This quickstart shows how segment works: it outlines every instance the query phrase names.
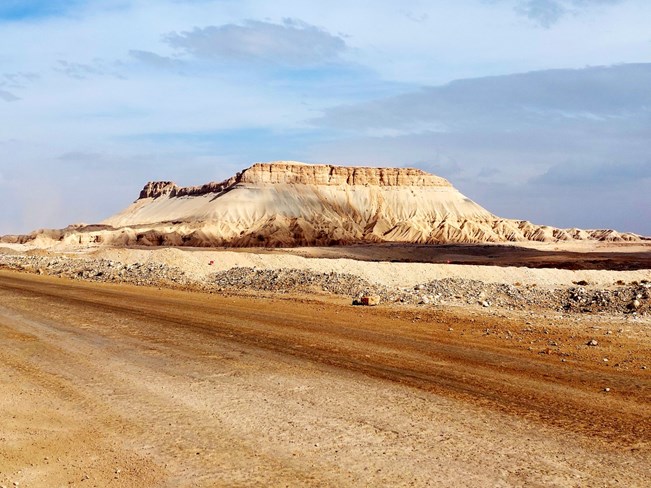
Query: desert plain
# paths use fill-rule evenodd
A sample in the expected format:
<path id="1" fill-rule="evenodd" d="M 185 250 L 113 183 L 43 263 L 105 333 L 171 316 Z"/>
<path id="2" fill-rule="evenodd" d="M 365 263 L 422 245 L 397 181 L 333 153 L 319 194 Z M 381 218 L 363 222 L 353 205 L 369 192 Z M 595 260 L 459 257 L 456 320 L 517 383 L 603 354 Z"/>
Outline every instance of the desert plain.
<path id="1" fill-rule="evenodd" d="M 637 311 L 626 307 L 638 295 L 626 296 L 624 306 L 587 311 L 544 300 L 521 303 L 494 298 L 495 285 L 524 289 L 618 291 L 645 290 L 651 276 L 649 269 L 601 270 L 598 257 L 609 253 L 622 263 L 647 262 L 651 249 L 641 244 L 596 245 L 595 255 L 575 247 L 537 250 L 570 269 L 524 267 L 521 262 L 532 248 L 512 247 L 513 267 L 503 255 L 499 267 L 476 263 L 466 246 L 441 248 L 444 263 L 434 263 L 437 247 L 386 246 L 273 249 L 80 248 L 41 250 L 5 244 L 0 255 L 1 404 L 3 427 L 0 436 L 0 484 L 10 486 L 647 486 L 651 481 L 651 317 L 648 313 L 648 295 L 640 296 Z M 349 277 L 403 293 L 401 298 L 372 307 L 352 307 Z M 456 295 L 422 300 L 434 282 L 443 280 Z M 245 270 L 257 279 L 230 282 L 223 277 Z M 486 284 L 479 296 L 467 282 Z"/>

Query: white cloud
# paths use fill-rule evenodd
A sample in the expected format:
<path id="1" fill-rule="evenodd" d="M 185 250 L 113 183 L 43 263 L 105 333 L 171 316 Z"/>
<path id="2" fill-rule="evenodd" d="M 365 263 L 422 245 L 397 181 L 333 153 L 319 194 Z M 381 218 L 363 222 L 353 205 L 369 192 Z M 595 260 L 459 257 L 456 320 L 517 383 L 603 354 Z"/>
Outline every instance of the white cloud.
<path id="1" fill-rule="evenodd" d="M 560 20 L 566 13 L 566 9 L 562 4 L 555 0 L 526 0 L 516 7 L 516 11 L 526 16 L 543 27 L 548 28 Z"/>
<path id="2" fill-rule="evenodd" d="M 182 71 L 185 65 L 184 61 L 170 57 L 162 56 L 152 52 L 139 50 L 130 50 L 129 55 L 133 58 L 142 63 L 156 68 L 177 71 Z"/>
<path id="3" fill-rule="evenodd" d="M 625 0 L 519 0 L 515 8 L 516 12 L 520 13 L 542 27 L 547 28 L 551 27 L 568 15 L 577 15 L 586 10 L 598 8 L 604 6 L 618 4 Z"/>
<path id="4" fill-rule="evenodd" d="M 295 19 L 284 19 L 281 24 L 251 20 L 246 21 L 240 25 L 236 24 L 229 24 L 199 28 L 179 33 L 174 32 L 165 36 L 165 41 L 171 46 L 199 58 L 215 59 L 277 64 L 292 66 L 307 66 L 316 65 L 335 60 L 346 48 L 346 43 L 341 37 L 335 36 L 317 27 Z"/>
<path id="5" fill-rule="evenodd" d="M 59 59 L 54 66 L 54 70 L 72 78 L 79 79 L 85 79 L 100 76 L 109 76 L 119 78 L 125 77 L 117 70 L 117 63 L 113 62 L 114 63 L 107 62 L 101 59 L 94 59 L 89 63 L 80 63 Z"/>

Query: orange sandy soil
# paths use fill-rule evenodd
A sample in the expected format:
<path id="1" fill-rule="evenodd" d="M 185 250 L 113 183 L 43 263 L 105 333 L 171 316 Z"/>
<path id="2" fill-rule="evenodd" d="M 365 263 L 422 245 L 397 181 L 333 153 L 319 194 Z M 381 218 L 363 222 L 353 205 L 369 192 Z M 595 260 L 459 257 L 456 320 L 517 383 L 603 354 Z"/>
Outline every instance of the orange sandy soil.
<path id="1" fill-rule="evenodd" d="M 382 306 L 364 309 L 329 297 L 226 296 L 121 285 L 96 284 L 0 270 L 0 485 L 41 486 L 483 486 L 651 486 L 651 329 L 647 320 L 582 316 L 573 318 L 452 308 L 420 310 Z M 598 341 L 596 348 L 585 345 L 591 338 Z"/>

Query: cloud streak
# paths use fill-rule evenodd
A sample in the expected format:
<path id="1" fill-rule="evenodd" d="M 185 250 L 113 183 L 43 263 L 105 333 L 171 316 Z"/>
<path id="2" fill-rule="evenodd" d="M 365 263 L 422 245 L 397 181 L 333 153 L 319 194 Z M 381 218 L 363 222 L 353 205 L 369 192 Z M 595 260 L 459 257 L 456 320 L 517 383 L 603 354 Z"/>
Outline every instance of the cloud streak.
<path id="1" fill-rule="evenodd" d="M 82 63 L 59 59 L 54 66 L 54 70 L 71 78 L 82 80 L 93 77 L 102 76 L 108 76 L 117 78 L 121 78 L 125 77 L 116 69 L 115 63 L 108 63 L 100 59 L 95 59 L 90 63 Z"/>
<path id="2" fill-rule="evenodd" d="M 567 12 L 566 8 L 560 3 L 554 0 L 527 0 L 529 1 L 522 2 L 516 7 L 516 11 L 543 27 L 548 28 L 558 22 Z"/>
<path id="3" fill-rule="evenodd" d="M 570 126 L 600 124 L 611 120 L 613 128 L 630 123 L 635 124 L 648 122 L 651 112 L 651 64 L 632 64 L 607 67 L 598 67 L 574 70 L 549 70 L 520 74 L 455 81 L 443 86 L 427 88 L 390 98 L 330 109 L 315 123 L 350 129 L 400 129 L 435 123 L 441 125 L 441 132 L 451 132 L 462 129 L 481 128 L 519 130 L 542 125 L 546 127 Z"/>
<path id="4" fill-rule="evenodd" d="M 651 179 L 651 159 L 635 161 L 615 161 L 593 165 L 571 162 L 553 165 L 543 174 L 532 179 L 530 183 L 551 186 L 571 187 L 575 188 L 582 187 L 596 188 L 601 187 L 612 187 L 618 185 L 625 185 L 647 179 Z"/>
<path id="5" fill-rule="evenodd" d="M 12 102 L 20 100 L 20 97 L 19 97 L 8 91 L 1 89 L 0 90 L 0 99 L 1 99 L 6 102 Z"/>
<path id="6" fill-rule="evenodd" d="M 185 66 L 185 63 L 181 60 L 159 55 L 153 52 L 140 50 L 129 50 L 129 56 L 143 64 L 154 68 L 181 72 Z"/>
<path id="7" fill-rule="evenodd" d="M 241 24 L 228 24 L 201 28 L 195 27 L 192 31 L 172 32 L 164 37 L 165 42 L 172 47 L 186 54 L 202 59 L 224 60 L 242 62 L 258 62 L 298 67 L 305 66 L 312 66 L 334 61 L 346 50 L 346 43 L 341 37 L 335 36 L 317 27 L 295 19 L 286 19 L 280 24 L 260 21 L 248 20 Z"/>
<path id="8" fill-rule="evenodd" d="M 564 17 L 568 15 L 577 15 L 586 10 L 607 5 L 614 5 L 622 2 L 622 0 L 520 0 L 515 8 L 516 12 L 528 18 L 535 23 L 544 28 L 550 28 L 560 21 Z"/>

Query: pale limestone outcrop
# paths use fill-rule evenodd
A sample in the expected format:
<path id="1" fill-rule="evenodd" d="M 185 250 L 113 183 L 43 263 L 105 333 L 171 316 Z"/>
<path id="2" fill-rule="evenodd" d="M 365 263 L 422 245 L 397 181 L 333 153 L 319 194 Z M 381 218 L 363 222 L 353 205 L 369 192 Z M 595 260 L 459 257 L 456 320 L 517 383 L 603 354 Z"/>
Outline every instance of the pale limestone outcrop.
<path id="1" fill-rule="evenodd" d="M 168 195 L 171 197 L 190 196 L 197 196 L 212 193 L 218 193 L 228 188 L 236 183 L 240 173 L 238 175 L 222 182 L 211 182 L 200 186 L 180 187 L 172 181 L 160 181 L 148 182 L 140 193 L 139 199 L 152 198 L 157 198 L 161 196 Z"/>
<path id="2" fill-rule="evenodd" d="M 257 163 L 223 182 L 212 182 L 201 186 L 181 187 L 170 181 L 162 181 L 148 182 L 140 193 L 140 198 L 155 198 L 165 195 L 172 197 L 181 196 L 193 196 L 221 192 L 236 184 L 255 185 L 280 184 L 292 184 L 326 186 L 348 185 L 353 186 L 402 187 L 452 187 L 446 179 L 430 174 L 419 169 L 407 168 L 386 168 L 352 167 L 320 164 L 312 165 L 296 162 L 278 161 L 267 163 Z"/>
<path id="3" fill-rule="evenodd" d="M 294 184 L 317 185 L 365 185 L 383 187 L 411 186 L 416 187 L 435 187 L 452 186 L 449 182 L 443 178 L 427 173 L 419 169 L 407 168 L 380 168 L 298 164 L 294 162 L 287 162 L 280 161 L 268 163 L 257 163 L 242 172 L 240 182 L 250 184 Z"/>
<path id="4" fill-rule="evenodd" d="M 175 194 L 179 187 L 174 182 L 168 181 L 154 181 L 152 182 L 148 182 L 140 193 L 139 197 L 140 199 L 149 198 L 156 198 L 162 196 L 162 195 Z"/>

